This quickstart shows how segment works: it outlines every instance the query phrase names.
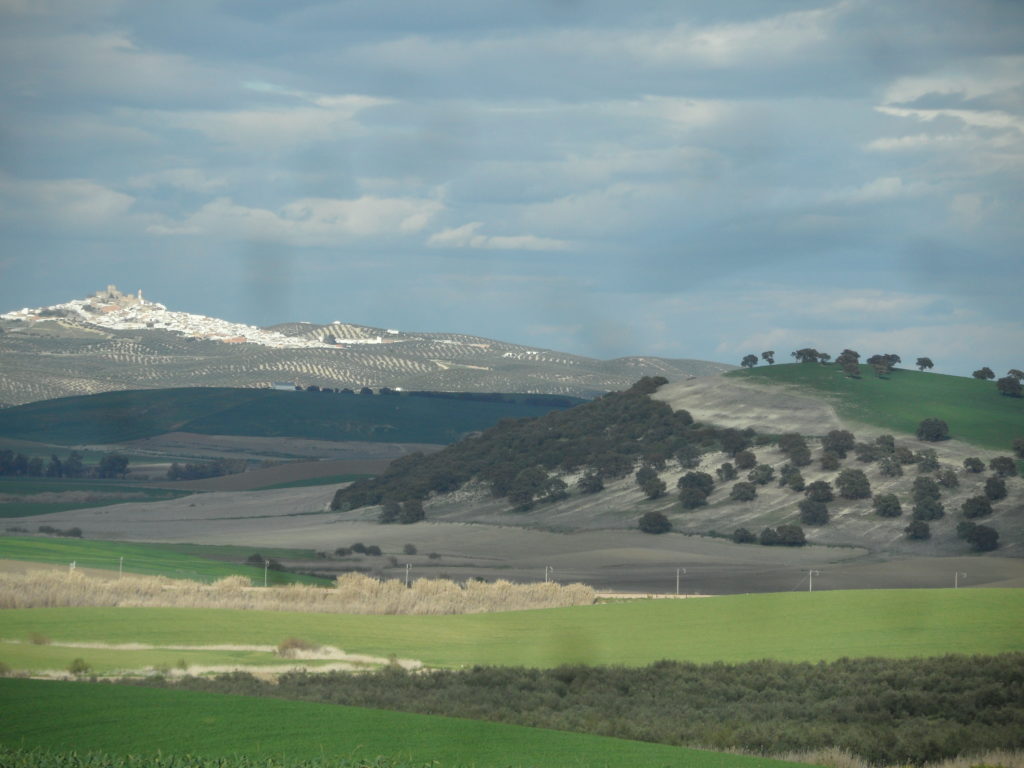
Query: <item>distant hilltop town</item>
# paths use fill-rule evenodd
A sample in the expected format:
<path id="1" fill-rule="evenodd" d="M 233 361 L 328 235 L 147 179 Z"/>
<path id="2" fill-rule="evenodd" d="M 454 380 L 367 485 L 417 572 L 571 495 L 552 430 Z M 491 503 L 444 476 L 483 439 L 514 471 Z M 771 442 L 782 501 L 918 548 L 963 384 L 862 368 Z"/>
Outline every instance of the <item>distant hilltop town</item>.
<path id="1" fill-rule="evenodd" d="M 144 299 L 141 288 L 136 295 L 123 293 L 113 284 L 85 298 L 42 308 L 26 308 L 0 315 L 0 319 L 32 323 L 43 321 L 68 321 L 117 330 L 147 329 L 168 331 L 189 337 L 235 344 L 248 343 L 282 349 L 334 347 L 340 342 L 333 337 L 314 338 L 286 335 L 278 332 L 201 315 L 172 311 L 162 304 Z M 380 336 L 370 338 L 344 339 L 343 344 L 382 344 L 386 341 Z"/>

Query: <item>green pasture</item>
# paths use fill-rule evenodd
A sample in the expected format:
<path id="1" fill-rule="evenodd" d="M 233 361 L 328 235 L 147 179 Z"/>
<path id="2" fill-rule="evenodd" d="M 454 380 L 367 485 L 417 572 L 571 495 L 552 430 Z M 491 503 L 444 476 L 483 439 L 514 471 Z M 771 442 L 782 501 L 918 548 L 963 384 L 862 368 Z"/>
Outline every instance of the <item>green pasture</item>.
<path id="1" fill-rule="evenodd" d="M 1024 436 L 1024 399 L 1001 396 L 992 381 L 902 369 L 897 369 L 885 378 L 878 378 L 869 365 L 861 365 L 861 379 L 852 379 L 844 375 L 839 366 L 808 363 L 792 363 L 733 371 L 724 375 L 783 384 L 798 385 L 828 396 L 842 417 L 893 431 L 914 434 L 919 423 L 926 418 L 940 418 L 950 426 L 951 437 L 991 449 L 1009 452 L 1013 439 Z"/>
<path id="2" fill-rule="evenodd" d="M 0 681 L 0 742 L 7 746 L 128 754 L 189 753 L 211 757 L 247 756 L 295 760 L 325 758 L 435 761 L 439 768 L 470 766 L 481 768 L 605 766 L 618 768 L 664 766 L 695 768 L 781 768 L 795 764 L 761 758 L 724 754 L 627 740 L 469 720 L 321 704 L 102 684 L 6 679 Z"/>
<path id="3" fill-rule="evenodd" d="M 404 393 L 387 396 L 340 395 L 335 393 L 278 391 L 266 389 L 218 388 L 182 388 L 111 392 L 41 401 L 0 410 L 0 436 L 63 445 L 120 443 L 176 431 L 206 434 L 276 437 L 284 436 L 337 441 L 368 441 L 449 444 L 467 433 L 487 429 L 503 419 L 538 416 L 583 402 L 576 398 L 517 394 L 503 395 L 470 394 L 444 397 L 422 397 Z"/>
<path id="4" fill-rule="evenodd" d="M 122 483 L 86 479 L 28 478 L 0 478 L 0 495 L 4 495 L 25 498 L 0 503 L 0 518 L 23 517 L 129 502 L 161 501 L 190 495 L 191 491 L 181 491 L 143 487 Z M 76 492 L 97 494 L 100 498 L 90 501 L 51 501 L 45 502 L 33 501 L 32 497 L 38 494 Z M 131 498 L 103 498 L 104 494 L 130 494 Z"/>
<path id="5" fill-rule="evenodd" d="M 768 658 L 784 661 L 812 661 L 871 656 L 901 658 L 959 654 L 991 654 L 1024 650 L 1024 589 L 964 589 L 960 590 L 883 590 L 741 595 L 685 600 L 643 600 L 580 607 L 484 614 L 430 616 L 304 614 L 252 611 L 167 608 L 40 608 L 3 611 L 2 637 L 18 639 L 37 631 L 57 641 L 120 643 L 136 642 L 154 645 L 276 644 L 291 636 L 356 653 L 417 659 L 432 667 L 487 665 L 546 667 L 571 664 L 642 666 L 663 659 L 697 662 L 738 662 Z"/>
<path id="6" fill-rule="evenodd" d="M 256 586 L 263 585 L 264 569 L 241 564 L 246 557 L 257 552 L 256 548 L 194 545 L 190 544 L 154 544 L 105 541 L 83 539 L 15 536 L 0 536 L 0 559 L 31 561 L 66 566 L 73 561 L 80 567 L 118 571 L 123 557 L 123 569 L 125 573 L 163 576 L 209 582 L 235 574 L 248 576 Z M 266 573 L 269 584 L 307 583 L 328 584 L 328 580 L 271 570 Z M 258 553 L 269 559 L 291 558 L 297 555 L 312 557 L 313 553 L 307 550 L 263 549 Z"/>

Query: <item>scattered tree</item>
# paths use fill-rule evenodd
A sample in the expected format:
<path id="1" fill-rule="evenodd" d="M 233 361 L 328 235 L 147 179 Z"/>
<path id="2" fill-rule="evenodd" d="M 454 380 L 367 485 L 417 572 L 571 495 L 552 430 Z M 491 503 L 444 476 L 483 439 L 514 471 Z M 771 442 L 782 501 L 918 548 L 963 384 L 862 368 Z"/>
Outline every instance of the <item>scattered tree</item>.
<path id="1" fill-rule="evenodd" d="M 1008 376 L 997 380 L 997 388 L 1001 395 L 1018 398 L 1022 396 L 1022 385 L 1020 380 L 1014 377 Z"/>
<path id="2" fill-rule="evenodd" d="M 876 514 L 881 517 L 890 518 L 898 517 L 902 515 L 902 508 L 899 499 L 895 494 L 876 494 L 873 499 L 873 506 Z"/>
<path id="3" fill-rule="evenodd" d="M 716 469 L 716 474 L 719 480 L 723 482 L 729 481 L 735 479 L 738 475 L 735 467 L 730 462 L 725 462 Z"/>
<path id="4" fill-rule="evenodd" d="M 738 544 L 757 543 L 757 536 L 747 529 L 742 527 L 735 529 L 732 538 L 733 542 Z"/>
<path id="5" fill-rule="evenodd" d="M 937 473 L 935 480 L 941 487 L 948 489 L 954 489 L 959 487 L 959 480 L 956 472 L 952 468 L 946 467 Z"/>
<path id="6" fill-rule="evenodd" d="M 654 500 L 664 496 L 667 490 L 667 486 L 665 482 L 656 476 L 654 478 L 646 480 L 639 486 L 649 500 Z"/>
<path id="7" fill-rule="evenodd" d="M 996 475 L 987 479 L 984 489 L 985 496 L 992 501 L 997 501 L 1006 497 L 1007 493 L 1005 481 Z"/>
<path id="8" fill-rule="evenodd" d="M 991 551 L 997 549 L 999 536 L 997 531 L 989 526 L 981 525 L 975 525 L 971 531 L 966 534 L 965 538 L 975 551 Z"/>
<path id="9" fill-rule="evenodd" d="M 737 501 L 751 501 L 756 497 L 757 493 L 756 487 L 753 483 L 740 481 L 736 483 L 732 488 L 730 492 L 730 499 Z"/>
<path id="10" fill-rule="evenodd" d="M 916 363 L 916 367 L 922 372 L 927 369 L 933 369 L 934 365 L 931 359 L 927 357 L 918 357 Z"/>
<path id="11" fill-rule="evenodd" d="M 816 349 L 810 348 L 802 348 L 791 353 L 791 356 L 795 358 L 798 362 L 805 363 L 817 363 L 821 354 Z"/>
<path id="12" fill-rule="evenodd" d="M 410 543 L 403 546 L 403 554 L 408 556 L 412 556 L 416 555 L 418 550 L 416 546 Z"/>
<path id="13" fill-rule="evenodd" d="M 989 461 L 989 469 L 994 472 L 1000 477 L 1017 476 L 1017 467 L 1016 462 L 1012 457 L 1006 456 L 998 456 Z"/>
<path id="14" fill-rule="evenodd" d="M 96 473 L 99 478 L 106 478 L 125 477 L 129 463 L 128 457 L 122 454 L 114 452 L 106 454 L 102 456 L 98 465 Z"/>
<path id="15" fill-rule="evenodd" d="M 780 471 L 779 484 L 780 487 L 788 487 L 795 491 L 800 492 L 805 490 L 805 481 L 799 469 L 791 464 L 785 464 Z"/>
<path id="16" fill-rule="evenodd" d="M 829 514 L 826 504 L 808 499 L 804 499 L 799 503 L 800 517 L 801 522 L 806 525 L 818 526 L 827 524 L 829 520 Z"/>
<path id="17" fill-rule="evenodd" d="M 856 499 L 867 498 L 871 496 L 871 488 L 868 479 L 863 471 L 856 469 L 844 469 L 836 479 L 836 487 L 841 497 L 849 499 Z"/>
<path id="18" fill-rule="evenodd" d="M 982 460 L 976 457 L 969 457 L 964 459 L 963 464 L 965 470 L 970 473 L 976 474 L 984 471 L 985 466 Z"/>
<path id="19" fill-rule="evenodd" d="M 943 420 L 936 418 L 928 418 L 921 421 L 918 426 L 916 433 L 919 440 L 934 442 L 944 440 L 949 438 L 949 428 L 947 423 Z"/>
<path id="20" fill-rule="evenodd" d="M 774 358 L 776 352 L 769 350 L 761 353 L 761 357 L 764 361 L 770 365 L 773 365 L 775 361 Z"/>
<path id="21" fill-rule="evenodd" d="M 401 515 L 401 506 L 397 501 L 391 500 L 385 500 L 381 506 L 381 510 L 378 517 L 379 524 L 390 524 L 398 522 Z"/>
<path id="22" fill-rule="evenodd" d="M 753 367 L 758 364 L 758 359 L 756 355 L 748 354 L 743 357 L 741 362 L 741 366 L 748 369 Z"/>
<path id="23" fill-rule="evenodd" d="M 1015 378 L 1019 380 L 1024 380 L 1024 371 L 1017 369 L 1010 369 L 1008 372 L 1008 376 Z"/>
<path id="24" fill-rule="evenodd" d="M 687 510 L 694 509 L 707 504 L 707 494 L 697 487 L 682 487 L 679 492 L 680 503 L 682 507 Z"/>
<path id="25" fill-rule="evenodd" d="M 840 458 L 845 458 L 848 451 L 854 447 L 856 441 L 854 435 L 850 432 L 846 430 L 831 430 L 822 440 L 823 450 L 833 453 Z"/>
<path id="26" fill-rule="evenodd" d="M 932 478 L 920 476 L 916 478 L 913 484 L 913 501 L 918 502 L 924 500 L 931 499 L 936 500 L 940 498 L 941 493 L 938 485 Z"/>
<path id="27" fill-rule="evenodd" d="M 425 511 L 421 500 L 417 499 L 410 499 L 403 502 L 399 520 L 400 524 L 412 524 L 421 521 L 425 519 Z"/>
<path id="28" fill-rule="evenodd" d="M 832 471 L 837 470 L 840 465 L 840 457 L 835 453 L 831 451 L 824 451 L 820 460 L 820 465 L 823 470 Z"/>
<path id="29" fill-rule="evenodd" d="M 1024 459 L 1024 438 L 1016 438 L 1013 442 L 1012 446 L 1015 454 L 1018 458 Z"/>
<path id="30" fill-rule="evenodd" d="M 831 485 L 828 481 L 818 480 L 807 485 L 805 489 L 805 496 L 810 500 L 818 502 L 828 502 L 834 499 L 833 489 Z"/>
<path id="31" fill-rule="evenodd" d="M 964 517 L 970 519 L 974 519 L 987 516 L 991 514 L 993 510 L 990 500 L 984 496 L 980 495 L 971 497 L 965 500 L 961 507 L 961 511 Z"/>
<path id="32" fill-rule="evenodd" d="M 604 486 L 602 478 L 597 474 L 593 472 L 587 472 L 577 482 L 577 486 L 581 493 L 586 494 L 593 494 L 604 490 Z"/>
<path id="33" fill-rule="evenodd" d="M 902 466 L 898 460 L 891 456 L 889 456 L 882 459 L 879 463 L 879 471 L 882 476 L 889 477 L 898 477 L 903 475 L 903 471 Z"/>
<path id="34" fill-rule="evenodd" d="M 913 513 L 914 519 L 926 521 L 940 519 L 945 515 L 944 505 L 937 499 L 926 498 L 915 503 Z"/>
<path id="35" fill-rule="evenodd" d="M 691 488 L 695 488 L 699 490 L 706 496 L 710 494 L 714 487 L 714 480 L 710 474 L 703 472 L 692 471 L 681 476 L 677 482 L 678 489 Z"/>
<path id="36" fill-rule="evenodd" d="M 990 380 L 995 378 L 995 374 L 989 367 L 985 366 L 973 372 L 972 376 L 977 379 L 982 380 Z"/>
<path id="37" fill-rule="evenodd" d="M 915 458 L 919 473 L 925 473 L 935 471 L 939 469 L 939 464 L 937 454 L 933 449 L 925 449 L 917 452 Z"/>
<path id="38" fill-rule="evenodd" d="M 747 480 L 760 485 L 766 485 L 774 478 L 774 470 L 770 465 L 764 464 L 760 464 L 748 473 Z"/>
<path id="39" fill-rule="evenodd" d="M 672 524 L 665 515 L 659 512 L 648 512 L 640 517 L 638 527 L 642 532 L 650 534 L 663 534 L 669 532 L 672 528 Z"/>
<path id="40" fill-rule="evenodd" d="M 735 466 L 737 470 L 747 470 L 753 468 L 756 464 L 757 461 L 756 456 L 752 451 L 746 450 L 742 450 L 734 455 Z"/>
<path id="41" fill-rule="evenodd" d="M 907 538 L 914 540 L 926 540 L 930 538 L 930 529 L 927 522 L 919 520 L 913 520 L 904 530 Z"/>

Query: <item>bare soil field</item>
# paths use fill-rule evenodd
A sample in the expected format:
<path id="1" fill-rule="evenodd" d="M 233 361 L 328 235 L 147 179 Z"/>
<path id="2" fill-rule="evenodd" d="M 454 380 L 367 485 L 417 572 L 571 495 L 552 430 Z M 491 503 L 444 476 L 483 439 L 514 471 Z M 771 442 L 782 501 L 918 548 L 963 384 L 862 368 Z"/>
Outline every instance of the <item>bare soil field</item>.
<path id="1" fill-rule="evenodd" d="M 343 459 L 339 460 L 296 462 L 291 462 L 232 475 L 189 481 L 167 481 L 160 483 L 147 483 L 148 487 L 193 491 L 249 491 L 274 485 L 341 475 L 376 474 L 384 471 L 390 463 L 391 459 L 373 459 L 353 460 Z"/>
<path id="2" fill-rule="evenodd" d="M 376 523 L 373 510 L 318 514 L 330 500 L 331 489 L 316 487 L 257 492 L 215 493 L 147 504 L 130 503 L 31 518 L 59 527 L 80 526 L 88 538 L 139 541 L 250 545 L 256 550 L 263 546 L 312 548 L 329 553 L 357 542 L 381 546 L 383 556 L 328 557 L 312 563 L 318 572 L 327 573 L 356 569 L 400 579 L 408 562 L 413 577 L 466 579 L 475 577 L 540 582 L 549 568 L 550 577 L 562 583 L 582 581 L 602 591 L 674 593 L 677 567 L 687 569 L 680 577 L 681 592 L 707 594 L 781 591 L 807 589 L 808 570 L 821 571 L 814 576 L 814 589 L 951 587 L 954 572 L 967 572 L 967 586 L 1024 586 L 1024 560 L 997 556 L 922 557 L 872 554 L 863 548 L 812 546 L 797 549 L 734 544 L 728 540 L 673 533 L 654 537 L 632 529 L 586 530 L 570 533 L 517 526 L 448 521 L 382 526 Z M 414 544 L 418 554 L 403 555 L 405 544 Z M 309 568 L 309 561 L 292 565 Z"/>
<path id="3" fill-rule="evenodd" d="M 363 441 L 332 441 L 285 437 L 254 437 L 227 435 L 211 435 L 182 432 L 172 432 L 160 436 L 126 442 L 120 447 L 135 453 L 151 453 L 158 456 L 182 455 L 206 460 L 220 458 L 273 460 L 282 459 L 389 460 L 418 451 L 427 452 L 439 450 L 442 446 L 432 444 L 367 442 Z"/>

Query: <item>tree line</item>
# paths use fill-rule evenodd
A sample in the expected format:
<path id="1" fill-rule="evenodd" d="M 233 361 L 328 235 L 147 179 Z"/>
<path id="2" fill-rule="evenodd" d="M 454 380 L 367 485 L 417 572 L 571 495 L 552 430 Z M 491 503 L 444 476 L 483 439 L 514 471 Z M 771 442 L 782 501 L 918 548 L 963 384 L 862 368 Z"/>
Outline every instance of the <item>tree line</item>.
<path id="1" fill-rule="evenodd" d="M 115 452 L 104 454 L 95 466 L 89 467 L 84 464 L 82 455 L 76 451 L 70 452 L 63 460 L 53 453 L 47 461 L 38 456 L 29 456 L 9 450 L 0 450 L 0 476 L 8 477 L 57 478 L 78 478 L 85 477 L 108 478 L 124 478 L 127 474 L 130 459 L 123 454 Z"/>

